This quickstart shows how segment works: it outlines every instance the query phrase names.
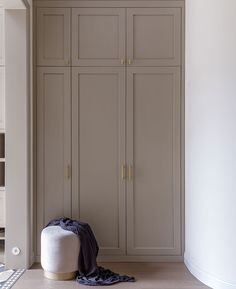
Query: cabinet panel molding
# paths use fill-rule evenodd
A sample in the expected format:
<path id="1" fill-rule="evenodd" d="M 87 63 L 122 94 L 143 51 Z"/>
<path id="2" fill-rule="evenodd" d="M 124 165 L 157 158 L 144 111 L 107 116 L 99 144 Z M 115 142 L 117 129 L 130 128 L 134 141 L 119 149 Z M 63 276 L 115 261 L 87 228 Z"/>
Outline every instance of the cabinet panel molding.
<path id="1" fill-rule="evenodd" d="M 66 1 L 58 0 L 60 1 L 54 0 L 36 0 L 35 3 L 35 7 L 72 7 L 77 8 L 75 7 L 85 8 L 92 7 L 90 8 L 98 7 L 102 7 L 107 8 L 108 6 L 111 7 L 121 8 L 128 7 L 136 7 L 134 8 L 140 7 L 147 8 L 147 7 L 151 8 L 156 7 L 184 7 L 185 0 L 150 0 L 152 1 L 147 0 L 143 1 L 135 0 L 115 0 L 117 1 L 110 0 L 106 0 L 102 1 L 98 0 L 84 0 L 80 1 L 76 0 L 64 0 Z"/>
<path id="2" fill-rule="evenodd" d="M 181 255 L 181 225 L 180 184 L 180 68 L 174 68 L 136 67 L 128 68 L 127 75 L 127 163 L 132 164 L 134 168 L 133 177 L 131 181 L 127 182 L 127 249 L 128 255 Z"/>
<path id="3" fill-rule="evenodd" d="M 103 255 L 121 255 L 125 254 L 125 182 L 121 176 L 121 167 L 125 162 L 125 74 L 124 68 L 112 67 L 100 68 L 89 67 L 85 68 L 73 68 L 72 91 L 72 99 L 73 139 L 72 143 L 73 163 L 73 181 L 72 185 L 73 195 L 73 217 L 89 223 L 94 231 L 100 247 L 100 253 Z"/>

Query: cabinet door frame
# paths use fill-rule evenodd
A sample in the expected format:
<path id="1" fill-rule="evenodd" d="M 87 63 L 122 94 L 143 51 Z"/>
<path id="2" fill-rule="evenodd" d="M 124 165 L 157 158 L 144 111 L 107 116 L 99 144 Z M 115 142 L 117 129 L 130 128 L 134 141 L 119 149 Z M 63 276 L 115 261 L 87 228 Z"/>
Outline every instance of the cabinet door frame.
<path id="1" fill-rule="evenodd" d="M 181 127 L 181 69 L 178 67 L 129 67 L 127 70 L 127 94 L 126 109 L 127 129 L 126 133 L 127 141 L 126 147 L 127 163 L 134 166 L 134 174 L 133 178 L 135 179 L 134 139 L 134 86 L 133 81 L 135 74 L 173 74 L 174 78 L 174 85 L 176 89 L 173 98 L 173 144 L 172 148 L 173 156 L 173 196 L 174 202 L 173 213 L 174 247 L 168 248 L 148 248 L 150 247 L 144 248 L 135 247 L 135 237 L 134 226 L 135 222 L 134 213 L 135 189 L 133 181 L 127 181 L 127 255 L 160 256 L 178 256 L 182 254 L 181 250 L 182 238 L 181 231 L 182 233 L 181 206 Z M 155 222 L 153 219 L 153 224 L 146 224 L 149 226 L 155 226 Z"/>
<path id="2" fill-rule="evenodd" d="M 37 70 L 37 255 L 41 254 L 40 253 L 40 234 L 42 230 L 49 220 L 45 220 L 45 209 L 44 205 L 45 191 L 45 164 L 44 160 L 45 158 L 44 154 L 45 150 L 45 142 L 44 129 L 45 125 L 44 116 L 44 100 L 45 102 L 43 80 L 45 74 L 63 74 L 65 78 L 64 85 L 64 110 L 63 121 L 64 125 L 63 132 L 63 153 L 64 171 L 63 188 L 64 192 L 63 197 L 63 212 L 61 212 L 61 216 L 64 216 L 71 217 L 71 176 L 71 172 L 67 171 L 67 169 L 71 170 L 71 95 L 70 74 L 71 76 L 70 68 L 64 67 L 38 67 Z M 55 206 L 57 206 L 57 201 L 55 198 Z M 59 216 L 55 216 L 55 217 L 61 217 Z"/>
<path id="3" fill-rule="evenodd" d="M 127 46 L 127 59 L 131 59 L 132 63 L 132 66 L 145 66 L 149 67 L 154 66 L 177 66 L 181 65 L 181 59 L 182 33 L 181 28 L 182 22 L 181 17 L 181 8 L 171 7 L 167 8 L 127 8 L 127 42 L 126 40 Z M 173 37 L 174 41 L 173 53 L 173 57 L 169 58 L 151 58 L 138 59 L 134 57 L 134 18 L 136 15 L 151 16 L 172 16 L 173 18 L 174 33 Z M 152 36 L 155 37 L 155 35 Z"/>
<path id="4" fill-rule="evenodd" d="M 72 70 L 72 168 L 73 166 L 72 175 L 72 217 L 76 219 L 80 219 L 80 211 L 79 170 L 80 172 L 79 163 L 79 108 L 80 102 L 78 97 L 79 93 L 79 87 L 78 74 L 115 74 L 119 75 L 119 82 L 118 86 L 119 92 L 118 100 L 119 126 L 119 162 L 118 175 L 117 177 L 119 181 L 118 196 L 119 219 L 118 247 L 111 248 L 109 247 L 100 248 L 100 255 L 112 255 L 116 256 L 125 254 L 126 250 L 126 206 L 125 208 L 126 181 L 122 177 L 122 173 L 121 166 L 126 163 L 125 144 L 125 68 L 119 67 L 73 67 Z"/>
<path id="5" fill-rule="evenodd" d="M 37 65 L 40 66 L 70 66 L 71 60 L 71 43 L 71 9 L 69 8 L 37 8 L 37 61 Z M 44 55 L 44 20 L 43 22 L 44 15 L 56 16 L 57 15 L 63 15 L 64 19 L 63 24 L 64 24 L 63 29 L 63 37 L 64 35 L 63 44 L 63 57 L 60 59 L 53 58 L 49 59 L 46 59 Z"/>
<path id="6" fill-rule="evenodd" d="M 125 33 L 126 25 L 126 21 L 125 17 L 126 13 L 126 8 L 73 8 L 72 11 L 72 66 L 124 66 L 124 63 L 122 63 L 122 59 L 125 60 L 126 54 L 125 38 L 126 32 Z M 80 59 L 79 56 L 78 46 L 79 40 L 78 25 L 79 27 L 78 21 L 79 15 L 100 16 L 98 15 L 105 16 L 118 16 L 119 18 L 118 45 L 119 45 L 118 50 L 118 57 L 114 59 Z"/>

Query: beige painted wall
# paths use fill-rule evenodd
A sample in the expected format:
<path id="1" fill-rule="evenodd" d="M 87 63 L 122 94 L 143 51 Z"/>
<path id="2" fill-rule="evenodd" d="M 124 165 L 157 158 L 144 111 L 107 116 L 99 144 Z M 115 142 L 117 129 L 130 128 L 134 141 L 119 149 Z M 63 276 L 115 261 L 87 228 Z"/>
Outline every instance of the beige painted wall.
<path id="1" fill-rule="evenodd" d="M 29 26 L 30 16 L 28 10 L 5 10 L 6 38 L 6 160 L 7 164 L 6 169 L 6 248 L 6 266 L 11 267 L 25 268 L 30 266 L 32 250 L 31 233 L 31 220 L 32 220 L 30 208 L 31 198 L 30 167 L 30 154 L 31 150 L 30 141 L 30 89 L 29 42 Z M 16 256 L 12 254 L 12 249 L 17 246 L 20 250 L 20 254 Z"/>
<path id="2" fill-rule="evenodd" d="M 28 1 L 29 0 L 2 0 L 4 8 L 7 9 L 25 9 L 25 4 L 29 4 Z"/>

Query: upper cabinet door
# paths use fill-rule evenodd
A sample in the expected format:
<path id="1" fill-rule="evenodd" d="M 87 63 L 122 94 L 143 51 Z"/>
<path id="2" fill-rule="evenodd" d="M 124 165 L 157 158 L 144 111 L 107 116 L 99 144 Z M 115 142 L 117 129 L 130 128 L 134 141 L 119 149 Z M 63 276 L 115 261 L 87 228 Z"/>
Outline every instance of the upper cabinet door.
<path id="1" fill-rule="evenodd" d="M 37 11 L 37 65 L 42 66 L 70 66 L 70 8 L 38 8 Z"/>
<path id="2" fill-rule="evenodd" d="M 73 9 L 72 16 L 72 60 L 73 66 L 123 66 L 125 57 L 125 8 L 79 8 L 77 9 Z"/>
<path id="3" fill-rule="evenodd" d="M 181 8 L 129 8 L 127 11 L 127 56 L 129 65 L 140 66 L 176 66 L 181 64 Z"/>

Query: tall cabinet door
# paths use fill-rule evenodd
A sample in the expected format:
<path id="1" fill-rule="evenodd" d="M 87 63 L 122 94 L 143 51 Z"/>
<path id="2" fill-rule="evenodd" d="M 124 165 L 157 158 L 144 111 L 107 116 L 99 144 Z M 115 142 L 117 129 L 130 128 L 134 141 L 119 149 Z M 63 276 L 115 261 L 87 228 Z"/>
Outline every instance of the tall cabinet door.
<path id="1" fill-rule="evenodd" d="M 181 254 L 180 199 L 180 68 L 132 67 L 128 67 L 127 78 L 127 163 L 129 166 L 129 172 L 127 186 L 127 251 L 129 255 L 177 255 Z"/>
<path id="2" fill-rule="evenodd" d="M 37 8 L 37 65 L 42 66 L 70 66 L 70 8 Z"/>
<path id="3" fill-rule="evenodd" d="M 72 10 L 72 61 L 74 66 L 120 66 L 124 65 L 125 53 L 125 8 L 78 8 Z"/>
<path id="4" fill-rule="evenodd" d="M 70 81 L 70 68 L 52 68 L 42 67 L 37 69 L 37 203 L 38 251 L 38 255 L 40 248 L 40 233 L 43 227 L 52 219 L 63 216 L 71 217 L 71 153 L 71 104 Z"/>
<path id="5" fill-rule="evenodd" d="M 127 58 L 130 59 L 129 63 L 138 66 L 175 66 L 181 64 L 181 8 L 127 8 Z"/>
<path id="6" fill-rule="evenodd" d="M 118 67 L 104 67 L 100 68 L 88 67 L 84 68 L 73 68 L 72 85 L 72 100 L 73 138 L 72 142 L 73 164 L 73 181 L 72 185 L 73 203 L 73 218 L 79 219 L 90 224 L 94 232 L 100 247 L 100 254 L 105 255 L 120 255 L 125 254 L 125 180 L 122 179 L 122 166 L 125 162 L 125 69 Z"/>

